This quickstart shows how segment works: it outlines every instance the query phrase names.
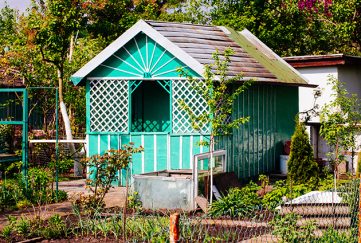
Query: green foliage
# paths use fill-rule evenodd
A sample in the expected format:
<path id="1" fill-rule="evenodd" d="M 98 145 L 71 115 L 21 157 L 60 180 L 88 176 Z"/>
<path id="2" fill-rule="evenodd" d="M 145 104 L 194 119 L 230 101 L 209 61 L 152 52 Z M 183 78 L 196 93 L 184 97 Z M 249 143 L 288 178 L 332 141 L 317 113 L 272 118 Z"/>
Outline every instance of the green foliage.
<path id="1" fill-rule="evenodd" d="M 48 223 L 46 227 L 42 230 L 41 229 L 41 234 L 44 238 L 48 239 L 52 239 L 61 238 L 65 236 L 67 230 L 66 225 L 64 221 L 59 214 L 54 214 L 48 219 L 47 223 Z"/>
<path id="2" fill-rule="evenodd" d="M 15 126 L 13 125 L 0 125 L 0 152 L 13 153 L 14 153 L 14 135 L 15 129 L 14 131 Z"/>
<path id="3" fill-rule="evenodd" d="M 291 139 L 291 143 L 290 156 L 287 162 L 288 166 L 288 178 L 297 184 L 308 183 L 311 179 L 317 182 L 319 176 L 318 169 L 318 165 L 314 159 L 313 149 L 310 143 L 306 128 L 304 124 L 298 121 L 298 116 L 296 119 L 296 126 L 295 131 Z"/>
<path id="4" fill-rule="evenodd" d="M 269 223 L 274 227 L 272 233 L 277 236 L 280 237 L 282 243 L 295 242 L 297 242 L 297 240 L 300 236 L 301 235 L 299 231 L 297 229 L 297 221 L 299 218 L 299 216 L 293 213 L 289 213 L 291 214 L 287 214 L 284 216 L 277 215 L 275 219 Z"/>
<path id="5" fill-rule="evenodd" d="M 230 56 L 235 52 L 230 48 L 226 48 L 222 54 L 217 51 L 212 54 L 214 63 L 205 66 L 205 70 L 204 74 L 205 80 L 201 82 L 195 78 L 189 75 L 183 70 L 179 70 L 182 76 L 185 76 L 192 83 L 192 88 L 204 98 L 208 106 L 208 110 L 200 114 L 195 114 L 193 107 L 189 106 L 184 100 L 178 100 L 181 107 L 188 115 L 191 121 L 192 127 L 199 132 L 206 124 L 210 127 L 211 133 L 211 138 L 220 135 L 227 135 L 231 134 L 233 129 L 249 121 L 249 117 L 243 117 L 230 119 L 232 113 L 234 100 L 251 85 L 251 81 L 244 81 L 242 85 L 236 86 L 236 82 L 243 80 L 240 75 L 231 78 L 227 76 L 227 72 L 230 61 Z"/>
<path id="6" fill-rule="evenodd" d="M 270 223 L 271 226 L 273 226 L 273 231 L 272 233 L 280 238 L 280 242 L 284 243 L 295 242 L 314 242 L 315 238 L 314 232 L 317 228 L 315 222 L 309 219 L 305 224 L 301 226 L 297 226 L 297 220 L 301 218 L 297 214 L 291 213 L 284 215 L 277 215 Z"/>
<path id="7" fill-rule="evenodd" d="M 311 242 L 320 243 L 335 243 L 333 242 L 342 243 L 356 243 L 357 241 L 357 237 L 351 236 L 353 235 L 348 232 L 341 232 L 337 230 L 330 228 L 329 229 L 325 231 L 323 235 L 319 238 L 313 239 L 315 240 Z"/>
<path id="8" fill-rule="evenodd" d="M 64 158 L 60 158 L 57 164 L 55 163 L 57 162 L 53 160 L 48 164 L 49 168 L 52 168 L 55 172 L 56 165 L 57 167 L 59 174 L 63 174 L 68 172 L 73 168 L 74 164 L 74 159 L 65 157 Z"/>
<path id="9" fill-rule="evenodd" d="M 74 202 L 74 203 L 84 209 L 90 210 L 89 213 L 104 206 L 104 202 L 103 200 L 106 194 L 110 189 L 112 187 L 112 183 L 117 179 L 117 174 L 120 170 L 124 169 L 128 170 L 130 164 L 132 160 L 132 155 L 135 153 L 139 153 L 143 151 L 142 147 L 135 148 L 133 142 L 128 145 L 123 145 L 124 149 L 114 150 L 112 149 L 107 151 L 102 155 L 95 155 L 86 159 L 84 162 L 84 166 L 88 166 L 91 168 L 89 177 L 92 178 L 87 181 L 89 185 L 88 188 L 93 194 L 86 196 L 84 195 Z"/>
<path id="10" fill-rule="evenodd" d="M 356 176 L 358 178 L 360 178 L 361 172 L 361 151 L 359 151 L 357 155 L 357 161 Z"/>
<path id="11" fill-rule="evenodd" d="M 129 208 L 137 212 L 141 210 L 142 208 L 142 202 L 140 200 L 139 193 L 135 191 L 133 193 L 128 196 L 127 201 L 128 199 L 128 205 L 127 203 L 128 208 Z"/>
<path id="12" fill-rule="evenodd" d="M 240 189 L 238 188 L 231 188 L 227 195 L 218 200 L 213 202 L 209 210 L 208 214 L 213 217 L 227 216 L 234 217 L 243 217 L 248 215 L 258 209 L 261 203 L 261 198 L 257 195 L 257 191 L 261 188 L 259 186 L 251 181 L 248 185 Z"/>
<path id="13" fill-rule="evenodd" d="M 273 190 L 265 195 L 262 199 L 262 202 L 263 206 L 269 209 L 273 209 L 280 205 L 284 200 L 286 200 L 293 199 L 297 197 L 305 194 L 311 191 L 312 190 L 309 185 L 306 184 L 292 185 L 283 180 L 278 180 L 273 186 Z"/>
<path id="14" fill-rule="evenodd" d="M 355 94 L 350 95 L 344 87 L 343 83 L 334 78 L 330 77 L 329 81 L 332 86 L 333 95 L 332 96 L 333 100 L 324 106 L 320 114 L 320 118 L 321 126 L 320 133 L 327 142 L 331 149 L 329 156 L 334 166 L 334 169 L 337 175 L 337 167 L 344 159 L 344 155 L 348 150 L 355 149 L 356 144 L 355 139 L 356 132 L 359 131 L 358 124 L 361 119 L 360 106 L 360 102 Z"/>

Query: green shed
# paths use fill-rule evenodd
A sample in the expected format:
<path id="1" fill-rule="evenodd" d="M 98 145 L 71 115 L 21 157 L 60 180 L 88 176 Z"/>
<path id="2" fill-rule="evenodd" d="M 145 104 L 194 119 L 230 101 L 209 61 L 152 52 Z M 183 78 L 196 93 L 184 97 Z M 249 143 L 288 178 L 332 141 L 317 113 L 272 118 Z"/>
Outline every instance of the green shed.
<path id="1" fill-rule="evenodd" d="M 168 169 L 192 169 L 193 155 L 207 151 L 208 147 L 198 146 L 198 142 L 209 134 L 208 127 L 203 127 L 201 134 L 192 129 L 188 116 L 179 108 L 178 100 L 183 99 L 194 107 L 196 112 L 201 112 L 208 108 L 203 98 L 191 89 L 189 81 L 179 76 L 177 69 L 181 67 L 187 70 L 193 76 L 202 80 L 205 64 L 212 63 L 212 53 L 231 47 L 235 52 L 231 59 L 228 75 L 233 76 L 241 73 L 244 80 L 251 79 L 257 80 L 250 89 L 239 97 L 234 107 L 234 116 L 251 116 L 250 122 L 234 131 L 233 135 L 219 139 L 216 147 L 227 149 L 228 156 L 227 171 L 233 171 L 241 178 L 247 178 L 275 170 L 278 159 L 282 151 L 282 143 L 290 138 L 293 132 L 295 115 L 298 111 L 298 86 L 309 86 L 303 77 L 248 31 L 237 32 L 229 28 L 212 26 L 149 21 L 140 20 L 73 75 L 70 80 L 76 85 L 84 85 L 86 89 L 86 118 L 88 155 L 101 154 L 111 148 L 116 149 L 131 141 L 144 147 L 144 152 L 133 156 L 132 173 L 137 174 Z M 123 173 L 119 173 L 119 185 L 124 182 Z"/>

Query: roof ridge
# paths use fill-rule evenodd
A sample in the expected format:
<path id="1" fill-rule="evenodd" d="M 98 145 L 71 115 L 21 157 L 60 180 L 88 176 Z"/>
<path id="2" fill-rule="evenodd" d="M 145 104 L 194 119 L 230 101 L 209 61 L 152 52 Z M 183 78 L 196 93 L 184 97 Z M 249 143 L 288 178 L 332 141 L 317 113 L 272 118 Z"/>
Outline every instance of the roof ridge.
<path id="1" fill-rule="evenodd" d="M 154 20 L 143 20 L 146 22 L 159 23 L 176 24 L 180 24 L 194 26 L 198 26 L 211 27 L 215 27 L 215 28 L 218 26 L 206 24 L 196 24 L 188 22 L 184 22 L 170 21 Z"/>

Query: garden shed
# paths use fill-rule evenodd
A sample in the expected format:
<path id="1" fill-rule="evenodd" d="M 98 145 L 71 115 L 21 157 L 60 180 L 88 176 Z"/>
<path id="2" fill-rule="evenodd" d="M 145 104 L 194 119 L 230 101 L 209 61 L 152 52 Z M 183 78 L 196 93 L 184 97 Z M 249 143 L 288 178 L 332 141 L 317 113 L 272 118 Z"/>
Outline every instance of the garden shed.
<path id="1" fill-rule="evenodd" d="M 131 141 L 137 146 L 144 146 L 144 152 L 133 156 L 132 173 L 137 174 L 168 169 L 192 169 L 193 156 L 209 149 L 196 143 L 209 135 L 208 127 L 203 127 L 200 133 L 192 129 L 189 119 L 178 103 L 179 99 L 183 99 L 194 108 L 194 112 L 201 112 L 208 107 L 202 97 L 192 89 L 186 78 L 180 76 L 177 70 L 182 67 L 195 78 L 203 79 L 204 65 L 212 62 L 212 55 L 217 49 L 221 52 L 230 46 L 235 52 L 231 57 L 231 62 L 227 75 L 232 76 L 242 74 L 244 79 L 255 79 L 252 87 L 240 96 L 234 105 L 234 116 L 250 116 L 250 122 L 234 131 L 232 136 L 218 139 L 217 147 L 227 149 L 228 157 L 227 170 L 235 172 L 239 178 L 247 178 L 275 170 L 284 141 L 290 139 L 294 129 L 294 120 L 298 110 L 298 86 L 309 86 L 303 77 L 248 31 L 237 32 L 229 28 L 212 26 L 149 21 L 140 20 L 73 75 L 71 79 L 74 85 L 84 85 L 86 89 L 86 118 L 88 155 L 101 154 L 111 148 L 117 148 Z"/>

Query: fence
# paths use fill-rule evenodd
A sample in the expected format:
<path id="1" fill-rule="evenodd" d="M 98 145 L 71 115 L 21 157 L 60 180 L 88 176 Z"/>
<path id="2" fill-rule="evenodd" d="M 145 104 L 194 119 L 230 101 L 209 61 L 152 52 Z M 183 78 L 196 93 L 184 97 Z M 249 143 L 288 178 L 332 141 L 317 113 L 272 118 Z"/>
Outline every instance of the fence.
<path id="1" fill-rule="evenodd" d="M 100 235 L 110 240 L 126 238 L 126 242 L 246 242 L 357 242 L 358 238 L 359 219 L 359 193 L 360 179 L 351 179 L 337 182 L 336 189 L 309 192 L 304 194 L 305 186 L 291 186 L 290 191 L 282 191 L 286 187 L 281 183 L 276 183 L 272 192 L 264 193 L 265 188 L 258 190 L 257 198 L 251 195 L 258 187 L 253 183 L 242 189 L 232 189 L 229 194 L 218 201 L 214 201 L 210 210 L 206 213 L 200 211 L 172 213 L 164 210 L 157 211 L 132 209 L 135 211 L 128 212 L 125 231 L 122 228 L 122 213 L 104 213 L 94 214 L 84 217 L 80 217 L 73 233 L 78 236 L 85 236 Z M 282 195 L 284 202 L 276 203 Z M 334 183 L 331 182 L 324 187 L 332 187 Z M 286 199 L 286 197 L 295 199 Z"/>

